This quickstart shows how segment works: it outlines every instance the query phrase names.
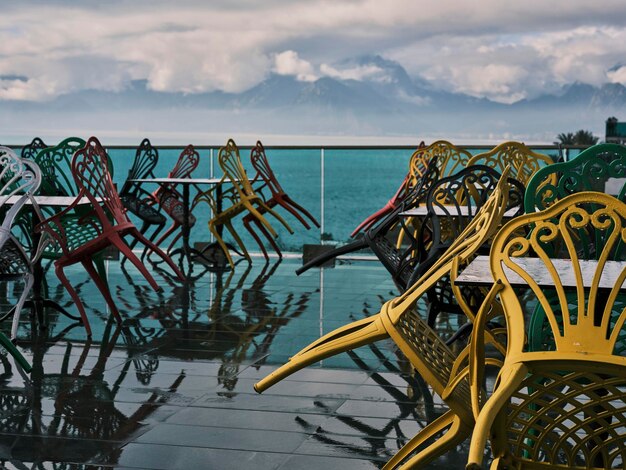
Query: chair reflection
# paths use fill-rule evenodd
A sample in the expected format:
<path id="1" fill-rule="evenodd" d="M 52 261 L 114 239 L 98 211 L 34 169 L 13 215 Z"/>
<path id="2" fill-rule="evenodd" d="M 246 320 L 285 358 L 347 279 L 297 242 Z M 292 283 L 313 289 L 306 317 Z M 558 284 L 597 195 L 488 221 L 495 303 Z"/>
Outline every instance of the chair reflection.
<path id="1" fill-rule="evenodd" d="M 126 361 L 120 369 L 107 367 L 122 329 L 109 321 L 104 331 L 101 343 L 97 344 L 89 340 L 81 344 L 62 339 L 67 330 L 53 338 L 33 330 L 32 349 L 35 364 L 30 379 L 24 376 L 25 387 L 2 387 L 1 399 L 3 412 L 0 419 L 0 431 L 15 440 L 10 444 L 5 446 L 0 457 L 1 461 L 22 461 L 39 462 L 46 461 L 73 462 L 77 459 L 84 461 L 97 457 L 104 463 L 115 464 L 122 452 L 121 446 L 142 427 L 146 419 L 168 400 L 168 396 L 154 392 L 137 404 L 132 412 L 128 413 L 128 402 L 119 407 L 116 396 L 125 383 L 132 361 Z M 64 349 L 58 372 L 43 370 L 55 367 L 42 359 L 52 347 Z M 183 370 L 172 379 L 169 389 L 175 393 L 185 376 Z M 4 383 L 11 378 L 13 372 L 5 367 Z M 73 349 L 83 347 L 78 357 Z M 55 464 L 55 468 L 65 468 L 63 463 Z M 97 355 L 95 359 L 90 353 L 97 348 Z M 113 369 L 114 379 L 108 376 Z"/>

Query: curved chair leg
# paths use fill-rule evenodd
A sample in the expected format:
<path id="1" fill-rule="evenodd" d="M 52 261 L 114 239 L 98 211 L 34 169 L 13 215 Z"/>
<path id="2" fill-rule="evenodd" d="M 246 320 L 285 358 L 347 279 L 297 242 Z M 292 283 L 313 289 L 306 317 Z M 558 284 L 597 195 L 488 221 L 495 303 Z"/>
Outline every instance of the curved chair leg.
<path id="1" fill-rule="evenodd" d="M 16 305 L 13 316 L 11 332 L 11 340 L 15 340 L 16 336 L 22 309 L 25 302 L 31 290 L 34 283 L 34 275 L 30 272 L 25 276 L 24 283 L 24 289 Z"/>
<path id="2" fill-rule="evenodd" d="M 275 238 L 271 236 L 262 223 L 256 219 L 253 219 L 255 224 L 260 232 L 263 234 L 268 241 L 279 257 L 279 259 L 282 259 L 282 252 L 280 248 L 276 242 Z M 270 258 L 265 258 L 268 259 Z"/>
<path id="3" fill-rule="evenodd" d="M 272 236 L 277 237 L 277 233 L 275 230 L 263 216 L 260 210 L 256 208 L 250 203 L 244 203 L 245 207 L 247 208 L 251 215 L 253 217 L 257 219 L 263 223 L 271 234 Z M 264 205 L 259 207 L 261 207 L 263 211 L 267 212 L 270 209 Z"/>
<path id="4" fill-rule="evenodd" d="M 151 243 L 151 245 L 156 245 L 155 242 L 154 242 L 157 236 L 165 226 L 165 222 L 158 224 L 148 239 Z M 151 252 L 150 246 L 146 245 L 145 246 L 140 258 L 142 262 L 147 255 Z"/>
<path id="5" fill-rule="evenodd" d="M 269 260 L 269 256 L 266 249 L 258 235 L 255 231 L 251 228 L 250 223 L 252 219 L 247 217 L 244 217 L 243 222 L 243 224 L 246 229 L 254 239 L 257 244 L 261 250 L 266 260 Z"/>
<path id="6" fill-rule="evenodd" d="M 389 337 L 388 333 L 385 328 L 380 313 L 373 316 L 354 322 L 334 330 L 309 345 L 295 355 L 285 364 L 255 384 L 253 389 L 260 393 L 284 378 L 311 364 L 345 351 Z"/>
<path id="7" fill-rule="evenodd" d="M 164 241 L 166 239 L 178 228 L 178 224 L 174 223 L 161 235 L 161 236 L 154 244 L 158 246 L 160 246 Z"/>
<path id="8" fill-rule="evenodd" d="M 20 316 L 22 313 L 22 308 L 35 282 L 35 276 L 30 272 L 24 276 L 24 288 L 13 313 L 13 322 L 11 325 L 11 340 L 13 341 L 17 336 L 17 329 L 20 323 Z"/>
<path id="9" fill-rule="evenodd" d="M 434 421 L 430 423 L 424 428 L 406 444 L 384 465 L 383 470 L 390 470 L 398 468 L 423 468 L 427 463 L 449 451 L 465 440 L 472 430 L 463 424 L 459 417 L 449 410 Z M 443 436 L 442 436 L 429 446 L 405 462 L 403 462 L 408 456 L 427 441 L 446 429 L 448 429 Z"/>
<path id="10" fill-rule="evenodd" d="M 296 274 L 299 275 L 313 267 L 319 266 L 332 259 L 338 256 L 360 250 L 368 247 L 368 243 L 364 239 L 360 239 L 353 242 L 334 249 L 315 258 L 296 270 Z"/>
<path id="11" fill-rule="evenodd" d="M 173 248 L 176 243 L 183 235 L 182 230 L 180 230 L 172 239 L 165 251 L 168 253 L 172 251 Z"/>
<path id="12" fill-rule="evenodd" d="M 275 238 L 270 235 L 267 231 L 265 227 L 257 220 L 255 218 L 255 223 L 266 238 L 269 242 L 279 257 L 279 259 L 282 259 L 282 252 L 280 248 L 276 242 Z"/>
<path id="13" fill-rule="evenodd" d="M 493 436 L 492 426 L 497 417 L 499 411 L 508 400 L 511 394 L 522 382 L 528 371 L 527 367 L 522 364 L 517 364 L 507 371 L 501 370 L 499 380 L 499 386 L 485 404 L 481 410 L 476 422 L 472 436 L 469 450 L 467 470 L 478 470 L 482 469 L 482 462 L 485 448 L 488 437 Z M 500 457 L 497 453 L 493 448 L 494 458 Z M 492 449 L 495 444 L 492 438 Z M 499 436 L 501 440 L 505 436 Z"/>
<path id="14" fill-rule="evenodd" d="M 308 219 L 309 218 L 314 225 L 319 228 L 321 227 L 319 222 L 313 216 L 310 212 L 300 205 L 294 201 L 287 195 L 286 194 L 281 197 L 285 201 L 291 206 L 296 209 L 301 213 L 305 215 Z"/>
<path id="15" fill-rule="evenodd" d="M 251 258 L 244 244 L 239 235 L 236 231 L 232 225 L 232 224 L 231 220 L 229 220 L 224 223 L 224 225 L 231 234 L 235 240 L 238 245 L 241 249 L 244 256 L 250 263 L 251 259 Z"/>
<path id="16" fill-rule="evenodd" d="M 142 227 L 138 230 L 142 233 L 145 233 L 149 227 L 150 224 L 148 222 L 144 221 L 141 226 Z M 138 241 L 135 237 L 129 245 L 129 249 L 132 251 L 138 242 Z M 126 258 L 122 258 L 120 265 L 123 266 L 127 259 Z"/>
<path id="17" fill-rule="evenodd" d="M 122 323 L 122 319 L 116 306 L 111 296 L 108 286 L 100 276 L 94 267 L 90 258 L 85 260 L 81 261 L 81 263 L 89 274 L 99 290 L 103 296 L 107 304 L 117 323 L 120 324 Z"/>
<path id="18" fill-rule="evenodd" d="M 155 253 L 165 261 L 176 274 L 178 276 L 179 280 L 184 281 L 184 276 L 177 265 L 173 261 L 162 249 L 149 240 L 142 234 L 140 232 L 132 231 L 132 235 L 136 238 L 134 239 L 142 242 L 146 248 L 150 247 L 150 251 Z"/>
<path id="19" fill-rule="evenodd" d="M 290 234 L 294 234 L 294 230 L 290 227 L 283 217 L 279 214 L 273 209 L 269 208 L 267 208 L 267 212 L 269 213 L 273 216 L 288 230 Z"/>
<path id="20" fill-rule="evenodd" d="M 394 209 L 389 200 L 383 207 L 372 214 L 362 221 L 353 231 L 350 236 L 353 237 L 357 235 L 361 231 L 365 231 L 375 224 L 378 220 L 386 215 Z"/>
<path id="21" fill-rule="evenodd" d="M 278 236 L 276 232 L 267 220 L 261 213 L 258 209 L 248 202 L 249 203 L 245 203 L 246 208 L 251 212 L 253 216 L 262 222 L 274 237 Z M 259 200 L 259 207 L 263 209 L 266 212 L 270 214 L 275 218 L 288 230 L 291 235 L 295 232 L 282 217 L 272 209 Z"/>
<path id="22" fill-rule="evenodd" d="M 227 246 L 217 230 L 215 226 L 215 223 L 212 219 L 209 223 L 209 229 L 212 234 L 219 245 L 222 249 L 227 259 L 231 269 L 234 269 L 234 263 L 231 256 Z"/>
<path id="23" fill-rule="evenodd" d="M 11 340 L 7 337 L 0 331 L 0 343 L 15 359 L 19 365 L 27 373 L 31 373 L 32 367 L 22 354 L 16 347 Z"/>
<path id="24" fill-rule="evenodd" d="M 92 334 L 89 321 L 86 314 L 84 307 L 77 293 L 68 280 L 63 271 L 64 265 L 58 264 L 55 263 L 55 272 L 61 283 L 70 295 L 79 312 L 81 318 L 88 337 L 91 338 Z"/>
<path id="25" fill-rule="evenodd" d="M 128 247 L 122 239 L 116 234 L 110 236 L 109 239 L 121 252 L 123 256 L 126 256 L 141 273 L 155 291 L 159 291 L 162 289 L 156 282 L 143 263 L 139 259 L 132 251 L 128 250 Z"/>
<path id="26" fill-rule="evenodd" d="M 296 209 L 296 208 L 291 206 L 288 201 L 288 198 L 284 196 L 277 196 L 276 198 L 277 204 L 281 206 L 295 217 L 307 230 L 310 229 L 310 226 L 304 218 L 300 214 Z"/>

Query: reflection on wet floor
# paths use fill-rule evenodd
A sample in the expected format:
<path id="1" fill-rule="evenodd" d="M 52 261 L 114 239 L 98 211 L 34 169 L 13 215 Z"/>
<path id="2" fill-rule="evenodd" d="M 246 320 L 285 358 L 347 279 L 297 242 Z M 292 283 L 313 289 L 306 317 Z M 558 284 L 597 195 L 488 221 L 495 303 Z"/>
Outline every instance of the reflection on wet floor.
<path id="1" fill-rule="evenodd" d="M 391 341 L 383 341 L 330 359 L 299 372 L 258 396 L 251 385 L 314 339 L 345 323 L 377 313 L 381 304 L 396 293 L 385 269 L 373 262 L 361 262 L 294 276 L 301 260 L 287 260 L 265 264 L 257 258 L 252 265 L 240 263 L 233 272 L 214 273 L 200 269 L 184 286 L 158 271 L 154 273 L 164 290 L 156 294 L 136 271 L 121 269 L 118 262 L 108 263 L 109 285 L 125 321 L 120 328 L 109 322 L 104 301 L 79 268 L 66 270 L 71 281 L 78 286 L 94 331 L 92 342 L 88 341 L 82 327 L 52 312 L 47 331 L 39 332 L 24 313 L 17 344 L 34 366 L 31 376 L 23 375 L 10 356 L 0 355 L 0 462 L 11 468 L 76 468 L 76 464 L 92 466 L 165 469 L 251 469 L 379 468 L 418 430 L 446 410 L 440 401 L 411 369 Z M 464 446 L 433 463 L 430 468 L 463 468 Z M 73 312 L 71 300 L 49 271 L 48 295 Z M 441 316 L 441 328 L 456 328 L 455 319 Z M 10 303 L 16 292 L 3 292 L 2 303 Z"/>

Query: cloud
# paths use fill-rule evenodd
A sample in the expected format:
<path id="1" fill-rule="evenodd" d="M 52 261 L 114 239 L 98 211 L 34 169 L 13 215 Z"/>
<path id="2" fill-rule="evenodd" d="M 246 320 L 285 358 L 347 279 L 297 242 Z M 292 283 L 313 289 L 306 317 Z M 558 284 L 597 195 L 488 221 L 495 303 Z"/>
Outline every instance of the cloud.
<path id="1" fill-rule="evenodd" d="M 311 63 L 300 58 L 297 52 L 290 50 L 276 54 L 274 57 L 274 66 L 273 71 L 280 75 L 287 75 L 296 76 L 299 81 L 314 81 L 318 78 Z"/>
<path id="2" fill-rule="evenodd" d="M 621 66 L 615 70 L 609 71 L 607 75 L 612 83 L 621 83 L 622 85 L 626 85 L 626 66 Z"/>
<path id="3" fill-rule="evenodd" d="M 621 0 L 591 2 L 580 0 L 531 0 L 515 3 L 487 0 L 479 2 L 426 0 L 419 2 L 404 0 L 289 1 L 285 0 L 217 2 L 183 0 L 176 2 L 137 0 L 71 2 L 67 0 L 26 0 L 5 5 L 0 21 L 0 76 L 26 76 L 27 81 L 0 79 L 0 99 L 44 100 L 83 89 L 117 90 L 128 86 L 132 80 L 146 80 L 150 89 L 163 92 L 199 93 L 212 91 L 239 92 L 256 85 L 272 72 L 296 76 L 299 80 L 312 80 L 321 75 L 354 80 L 386 80 L 376 67 L 342 67 L 337 65 L 350 58 L 373 53 L 397 60 L 413 74 L 430 79 L 436 87 L 506 101 L 535 96 L 576 80 L 597 84 L 622 75 L 608 71 L 626 55 L 626 3 Z"/>
<path id="4" fill-rule="evenodd" d="M 440 36 L 426 39 L 391 52 L 389 56 L 402 63 L 412 72 L 448 91 L 459 92 L 507 103 L 560 91 L 564 85 L 579 82 L 598 85 L 614 80 L 620 75 L 609 70 L 626 56 L 626 28 L 586 26 L 566 31 L 535 32 L 514 35 Z"/>
<path id="5" fill-rule="evenodd" d="M 321 64 L 320 71 L 325 75 L 334 78 L 345 80 L 354 80 L 361 81 L 365 79 L 370 79 L 374 81 L 386 82 L 390 80 L 390 79 L 386 72 L 381 68 L 375 65 L 363 65 L 341 69 L 339 69 L 327 64 Z"/>

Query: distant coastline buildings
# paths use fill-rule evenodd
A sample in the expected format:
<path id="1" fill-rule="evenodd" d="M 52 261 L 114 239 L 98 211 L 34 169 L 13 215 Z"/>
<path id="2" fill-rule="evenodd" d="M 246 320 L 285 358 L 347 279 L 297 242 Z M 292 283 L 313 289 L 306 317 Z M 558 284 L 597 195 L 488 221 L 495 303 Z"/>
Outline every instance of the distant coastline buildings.
<path id="1" fill-rule="evenodd" d="M 616 117 L 609 117 L 606 122 L 605 138 L 605 142 L 609 143 L 626 144 L 626 122 L 619 122 Z"/>

